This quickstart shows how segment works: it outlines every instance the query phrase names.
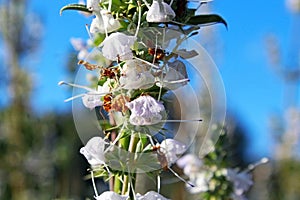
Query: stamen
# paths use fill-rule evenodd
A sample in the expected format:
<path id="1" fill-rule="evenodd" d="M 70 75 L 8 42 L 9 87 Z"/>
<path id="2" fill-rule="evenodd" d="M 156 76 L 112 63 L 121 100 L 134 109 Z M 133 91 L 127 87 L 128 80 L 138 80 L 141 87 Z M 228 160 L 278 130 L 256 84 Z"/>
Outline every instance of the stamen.
<path id="1" fill-rule="evenodd" d="M 160 192 L 161 182 L 160 175 L 158 175 L 157 178 L 157 190 L 159 194 Z"/>
<path id="2" fill-rule="evenodd" d="M 84 86 L 71 83 L 65 82 L 66 81 L 61 81 L 57 84 L 60 85 L 67 85 L 72 87 L 84 89 L 91 92 L 95 92 L 96 91 L 88 87 Z"/>
<path id="3" fill-rule="evenodd" d="M 142 15 L 141 5 L 140 1 L 137 1 L 138 7 L 138 25 L 136 30 L 135 37 L 137 37 L 140 27 L 141 21 L 141 13 Z"/>
<path id="4" fill-rule="evenodd" d="M 108 21 L 104 21 L 102 15 L 101 11 L 100 13 L 100 17 L 99 15 L 97 16 L 102 18 L 101 19 L 104 25 L 104 28 L 106 37 L 108 37 L 108 28 L 107 30 L 108 25 Z M 110 0 L 109 4 L 110 2 L 110 5 L 112 0 Z M 109 10 L 110 9 L 112 8 L 109 8 Z M 110 10 L 108 11 L 111 12 Z M 103 13 L 106 14 L 108 13 Z M 109 6 L 111 7 L 111 5 Z"/>
<path id="5" fill-rule="evenodd" d="M 155 144 L 151 136 L 147 134 L 148 137 L 152 146 L 155 146 Z"/>
<path id="6" fill-rule="evenodd" d="M 200 119 L 195 119 L 193 120 L 161 120 L 161 122 L 170 123 L 175 123 L 184 122 L 182 123 L 191 122 L 201 122 L 204 120 Z"/>
<path id="7" fill-rule="evenodd" d="M 165 80 L 162 82 L 174 84 L 178 83 L 187 82 L 191 81 L 188 79 L 182 79 L 178 80 L 170 81 Z"/>
<path id="8" fill-rule="evenodd" d="M 169 167 L 167 168 L 178 178 L 185 183 L 192 187 L 195 187 L 193 184 L 187 181 L 181 177 L 173 170 Z"/>
<path id="9" fill-rule="evenodd" d="M 65 100 L 64 101 L 64 102 L 68 102 L 81 97 L 87 94 L 80 94 L 69 98 Z"/>
<path id="10" fill-rule="evenodd" d="M 170 4 L 168 5 L 172 6 L 174 0 L 171 0 Z"/>
<path id="11" fill-rule="evenodd" d="M 85 27 L 87 32 L 90 39 L 94 39 L 93 38 L 90 32 L 88 26 L 90 25 L 86 24 Z"/>
<path id="12" fill-rule="evenodd" d="M 146 0 L 143 0 L 144 3 L 149 10 L 150 6 Z"/>
<path id="13" fill-rule="evenodd" d="M 112 2 L 112 0 L 109 0 L 109 2 L 108 11 L 111 12 Z"/>
<path id="14" fill-rule="evenodd" d="M 260 165 L 265 164 L 269 162 L 269 159 L 265 157 L 255 163 L 249 165 L 247 169 L 244 171 L 247 172 L 254 170 L 253 169 Z"/>
<path id="15" fill-rule="evenodd" d="M 156 69 L 161 69 L 159 67 L 147 61 L 134 56 L 134 59 L 138 60 L 147 64 Z"/>
<path id="16" fill-rule="evenodd" d="M 98 197 L 98 194 L 95 182 L 93 172 L 93 170 L 91 170 L 91 175 L 93 187 L 95 194 L 96 197 Z"/>

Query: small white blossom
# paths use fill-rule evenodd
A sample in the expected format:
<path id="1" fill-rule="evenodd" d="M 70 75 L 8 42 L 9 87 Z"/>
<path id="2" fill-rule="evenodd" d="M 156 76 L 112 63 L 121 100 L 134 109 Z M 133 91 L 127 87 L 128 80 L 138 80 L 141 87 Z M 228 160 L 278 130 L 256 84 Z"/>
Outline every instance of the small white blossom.
<path id="1" fill-rule="evenodd" d="M 98 106 L 102 106 L 103 105 L 103 101 L 102 101 L 101 97 L 108 93 L 109 93 L 110 89 L 109 85 L 109 81 L 106 81 L 103 86 L 98 86 L 96 91 L 86 93 L 82 98 L 82 102 L 84 106 L 90 109 L 93 109 Z"/>
<path id="2" fill-rule="evenodd" d="M 157 101 L 153 97 L 149 96 L 141 96 L 136 99 L 130 102 L 126 103 L 126 105 L 131 111 L 130 119 L 129 119 L 131 124 L 136 125 L 149 125 L 156 124 L 160 122 L 161 122 L 162 118 L 161 112 L 165 111 L 165 109 L 162 103 Z"/>
<path id="3" fill-rule="evenodd" d="M 252 178 L 250 174 L 244 171 L 240 172 L 236 171 L 238 170 L 231 169 L 227 169 L 227 176 L 229 181 L 233 182 L 234 188 L 234 193 L 236 196 L 240 196 L 245 193 L 245 192 L 249 190 L 249 189 L 253 184 Z"/>
<path id="4" fill-rule="evenodd" d="M 133 58 L 133 54 L 131 48 L 135 42 L 136 41 L 136 37 L 134 36 L 130 36 L 123 33 L 117 32 L 113 33 L 106 38 L 106 39 L 101 43 L 103 56 L 110 60 L 118 60 L 119 57 L 121 61 L 122 60 L 129 60 Z"/>
<path id="5" fill-rule="evenodd" d="M 196 155 L 192 154 L 187 154 L 185 155 L 179 159 L 178 159 L 176 163 L 179 167 L 183 169 L 184 174 L 188 176 L 189 177 L 193 174 L 199 172 L 200 168 L 203 164 L 202 162 Z"/>
<path id="6" fill-rule="evenodd" d="M 102 106 L 103 104 L 102 100 L 101 102 L 101 97 L 109 93 L 110 89 L 109 85 L 109 81 L 106 81 L 103 86 L 98 86 L 97 90 L 85 86 L 69 83 L 62 81 L 61 81 L 57 84 L 60 85 L 67 85 L 78 88 L 84 89 L 88 91 L 87 93 L 80 94 L 72 97 L 65 100 L 65 102 L 71 101 L 77 98 L 81 97 L 84 106 L 90 109 L 93 109 L 98 106 Z"/>
<path id="7" fill-rule="evenodd" d="M 169 166 L 177 161 L 179 155 L 183 154 L 187 149 L 186 145 L 176 140 L 168 138 L 168 139 L 163 140 L 159 146 L 160 146 L 159 150 L 166 158 Z"/>
<path id="8" fill-rule="evenodd" d="M 149 22 L 168 22 L 173 19 L 176 15 L 175 13 L 169 4 L 166 3 L 161 0 L 154 0 L 152 4 L 147 13 L 146 20 Z"/>
<path id="9" fill-rule="evenodd" d="M 96 13 L 96 16 L 92 21 L 90 28 L 90 32 L 91 34 L 104 33 L 109 33 L 115 31 L 121 27 L 119 21 L 114 18 L 111 13 L 106 10 L 101 10 L 100 13 Z"/>
<path id="10" fill-rule="evenodd" d="M 209 186 L 208 185 L 210 177 L 208 175 L 206 171 L 201 171 L 188 178 L 190 178 L 190 182 L 194 184 L 194 187 L 192 187 L 189 185 L 188 184 L 186 185 L 189 192 L 193 194 L 204 192 L 208 191 L 209 190 Z"/>
<path id="11" fill-rule="evenodd" d="M 100 195 L 95 197 L 96 200 L 127 200 L 128 198 L 128 196 L 116 194 L 118 193 L 111 191 L 106 191 L 104 192 Z"/>
<path id="12" fill-rule="evenodd" d="M 119 80 L 122 88 L 129 90 L 134 89 L 145 89 L 149 88 L 154 85 L 155 80 L 154 76 L 151 74 L 149 65 L 140 61 L 136 60 L 129 60 L 125 62 L 127 63 L 123 66 L 121 73 L 122 75 Z"/>
<path id="13" fill-rule="evenodd" d="M 137 194 L 136 196 L 137 200 L 171 200 L 166 198 L 165 197 L 158 193 L 154 191 L 150 191 L 148 192 L 144 195 Z"/>
<path id="14" fill-rule="evenodd" d="M 85 146 L 80 149 L 80 153 L 83 154 L 91 166 L 95 166 L 105 164 L 105 162 L 104 151 L 106 142 L 100 137 L 94 137 L 90 139 Z"/>

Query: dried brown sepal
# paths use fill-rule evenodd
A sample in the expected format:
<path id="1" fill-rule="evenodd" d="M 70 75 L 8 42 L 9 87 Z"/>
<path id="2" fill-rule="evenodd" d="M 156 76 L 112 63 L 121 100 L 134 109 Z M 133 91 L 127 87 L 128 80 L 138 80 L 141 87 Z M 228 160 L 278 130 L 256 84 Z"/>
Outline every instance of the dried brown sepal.
<path id="1" fill-rule="evenodd" d="M 117 68 L 101 68 L 101 76 L 107 77 L 111 79 L 115 78 L 118 74 L 119 73 L 119 69 Z"/>
<path id="2" fill-rule="evenodd" d="M 165 54 L 164 50 L 157 48 L 148 48 L 148 53 L 151 55 L 155 56 L 155 62 L 159 60 L 162 60 L 164 58 Z"/>
<path id="3" fill-rule="evenodd" d="M 128 110 L 128 106 L 127 108 L 126 103 L 130 101 L 130 98 L 127 96 L 125 96 L 121 94 L 118 95 L 112 100 L 111 105 L 111 109 L 115 111 L 118 111 L 124 113 Z"/>
<path id="4" fill-rule="evenodd" d="M 78 65 L 84 65 L 84 67 L 88 70 L 93 71 L 93 70 L 102 68 L 103 67 L 93 64 L 92 64 L 88 62 L 83 60 L 79 60 L 78 63 Z"/>
<path id="5" fill-rule="evenodd" d="M 111 110 L 111 103 L 113 99 L 112 95 L 110 94 L 106 94 L 104 97 L 103 105 L 103 109 L 108 112 Z"/>

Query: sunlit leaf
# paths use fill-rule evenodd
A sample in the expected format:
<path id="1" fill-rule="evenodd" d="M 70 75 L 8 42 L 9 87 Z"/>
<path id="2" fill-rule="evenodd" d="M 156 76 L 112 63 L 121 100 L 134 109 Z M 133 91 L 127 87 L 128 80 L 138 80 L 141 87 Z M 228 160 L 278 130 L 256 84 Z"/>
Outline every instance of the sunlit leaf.
<path id="1" fill-rule="evenodd" d="M 221 16 L 214 14 L 210 14 L 208 15 L 200 15 L 192 16 L 187 22 L 187 24 L 194 25 L 208 25 L 213 24 L 220 23 L 224 24 L 226 28 L 228 28 L 227 23 Z"/>
<path id="2" fill-rule="evenodd" d="M 93 12 L 89 10 L 86 6 L 87 5 L 81 4 L 69 4 L 65 6 L 60 9 L 60 15 L 62 15 L 62 12 L 66 10 L 73 10 L 85 12 L 90 13 L 91 13 Z"/>

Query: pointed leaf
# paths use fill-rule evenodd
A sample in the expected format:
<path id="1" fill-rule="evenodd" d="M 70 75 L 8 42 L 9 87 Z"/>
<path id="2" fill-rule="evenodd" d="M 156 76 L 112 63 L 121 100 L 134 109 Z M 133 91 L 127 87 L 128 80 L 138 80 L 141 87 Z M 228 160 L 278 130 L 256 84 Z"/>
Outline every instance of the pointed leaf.
<path id="1" fill-rule="evenodd" d="M 211 14 L 207 15 L 200 15 L 192 16 L 187 22 L 187 24 L 194 25 L 206 25 L 210 24 L 221 23 L 225 25 L 226 29 L 229 27 L 227 27 L 227 23 L 221 16 L 214 14 Z"/>
<path id="2" fill-rule="evenodd" d="M 86 6 L 87 5 L 81 4 L 69 4 L 65 6 L 60 9 L 60 15 L 61 15 L 63 11 L 68 10 L 74 10 L 90 13 L 91 13 L 93 12 L 89 10 Z"/>

